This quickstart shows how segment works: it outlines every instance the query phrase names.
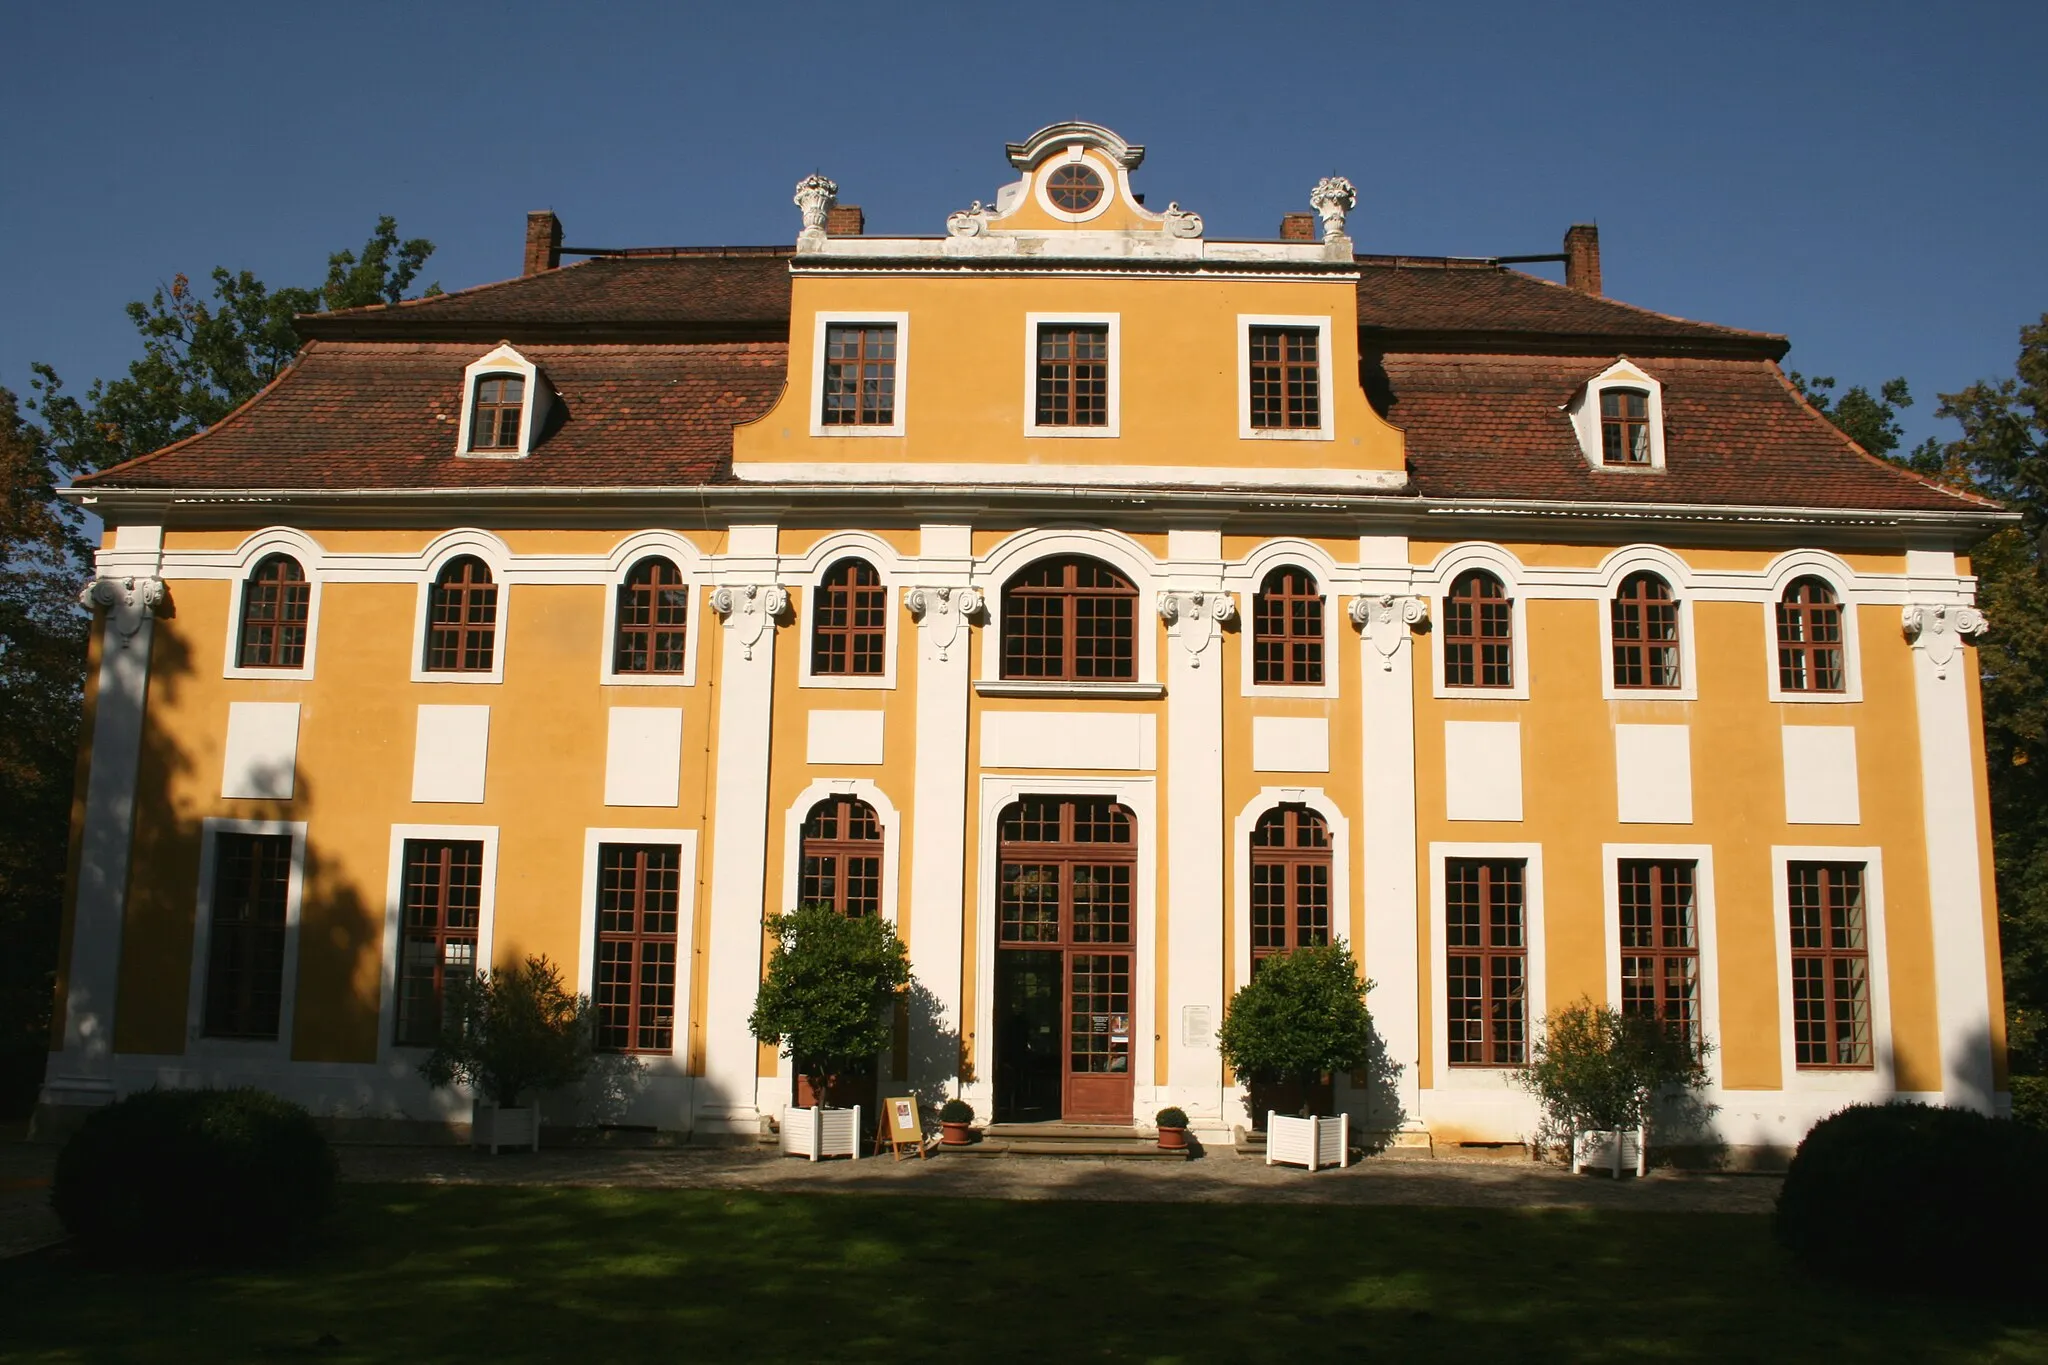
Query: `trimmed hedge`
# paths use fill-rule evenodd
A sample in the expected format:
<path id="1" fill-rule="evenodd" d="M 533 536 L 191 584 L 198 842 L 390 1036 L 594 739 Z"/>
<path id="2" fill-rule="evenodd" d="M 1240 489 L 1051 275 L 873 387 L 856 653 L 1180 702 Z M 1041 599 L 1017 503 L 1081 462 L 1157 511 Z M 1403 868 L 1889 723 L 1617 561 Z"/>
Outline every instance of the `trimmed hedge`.
<path id="1" fill-rule="evenodd" d="M 305 1109 L 266 1092 L 245 1088 L 222 1090 L 153 1090 L 141 1092 L 92 1113 L 61 1150 L 54 1173 L 52 1204 L 68 1231 L 94 1255 L 121 1260 L 239 1259 L 281 1251 L 308 1234 L 333 1207 L 338 1164 L 324 1137 Z"/>
<path id="2" fill-rule="evenodd" d="M 1969 1293 L 2016 1288 L 2048 1271 L 2048 1150 L 2048 1133 L 1962 1109 L 1898 1103 L 1850 1106 L 1817 1124 L 1801 1142 L 1784 1181 L 1773 1222 L 1776 1239 L 1816 1272 L 1879 1285 Z"/>

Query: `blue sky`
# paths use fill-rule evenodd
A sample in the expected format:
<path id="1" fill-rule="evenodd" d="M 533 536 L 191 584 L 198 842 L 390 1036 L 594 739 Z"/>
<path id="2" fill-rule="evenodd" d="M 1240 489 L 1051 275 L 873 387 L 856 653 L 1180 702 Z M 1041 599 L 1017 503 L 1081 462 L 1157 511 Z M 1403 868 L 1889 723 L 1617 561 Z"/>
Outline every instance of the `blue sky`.
<path id="1" fill-rule="evenodd" d="M 1001 145 L 1060 118 L 1094 119 L 1149 147 L 1135 184 L 1155 205 L 1173 199 L 1205 215 L 1210 236 L 1270 236 L 1320 175 L 1339 171 L 1361 187 L 1351 233 L 1365 251 L 1489 256 L 1554 251 L 1570 222 L 1598 220 L 1608 294 L 1666 312 L 1791 335 L 1791 367 L 1871 383 L 1903 373 L 1922 400 L 1908 419 L 1911 438 L 1941 432 L 1933 394 L 2013 369 L 2018 327 L 2048 311 L 2046 4 L 1389 5 L 839 4 L 9 5 L 0 15 L 8 78 L 0 87 L 0 255 L 12 277 L 0 323 L 0 384 L 25 391 L 31 360 L 52 361 L 73 388 L 123 368 L 138 346 L 121 306 L 175 273 L 246 267 L 273 284 L 316 282 L 329 251 L 359 245 L 380 212 L 439 244 L 427 276 L 453 289 L 518 273 L 525 211 L 554 207 L 576 246 L 790 242 L 794 180 L 822 168 L 877 232 L 940 233 L 945 215 L 1009 178 Z"/>

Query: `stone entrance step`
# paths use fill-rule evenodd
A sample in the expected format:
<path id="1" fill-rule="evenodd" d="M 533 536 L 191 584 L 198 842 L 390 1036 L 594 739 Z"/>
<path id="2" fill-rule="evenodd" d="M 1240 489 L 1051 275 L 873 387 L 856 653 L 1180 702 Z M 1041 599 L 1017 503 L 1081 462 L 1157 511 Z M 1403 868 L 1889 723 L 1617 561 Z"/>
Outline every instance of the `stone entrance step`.
<path id="1" fill-rule="evenodd" d="M 1042 1123 L 1022 1124 L 989 1124 L 974 1144 L 951 1147 L 941 1144 L 930 1149 L 934 1155 L 990 1157 L 1006 1156 L 1052 1158 L 1105 1158 L 1136 1161 L 1187 1161 L 1190 1153 L 1160 1151 L 1155 1138 L 1129 1126 L 1089 1124 Z"/>

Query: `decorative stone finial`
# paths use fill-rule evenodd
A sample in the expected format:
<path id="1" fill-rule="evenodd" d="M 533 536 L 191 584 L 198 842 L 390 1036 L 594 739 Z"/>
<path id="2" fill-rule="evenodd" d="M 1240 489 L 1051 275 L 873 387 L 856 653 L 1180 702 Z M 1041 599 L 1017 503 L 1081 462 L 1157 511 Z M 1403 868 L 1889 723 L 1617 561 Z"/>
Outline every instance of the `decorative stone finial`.
<path id="1" fill-rule="evenodd" d="M 1203 235 L 1204 227 L 1203 220 L 1198 214 L 1184 210 L 1176 202 L 1170 202 L 1163 215 L 1165 232 L 1169 236 L 1179 238 L 1197 238 Z"/>
<path id="2" fill-rule="evenodd" d="M 969 209 L 954 212 L 947 217 L 947 229 L 950 236 L 958 238 L 974 237 L 986 234 L 991 212 L 980 200 L 974 200 Z"/>
<path id="3" fill-rule="evenodd" d="M 1356 204 L 1357 198 L 1356 189 L 1349 180 L 1341 176 L 1328 176 L 1319 181 L 1311 191 L 1309 204 L 1321 218 L 1326 241 L 1346 236 L 1346 217 Z"/>
<path id="4" fill-rule="evenodd" d="M 813 173 L 797 183 L 793 201 L 800 209 L 803 227 L 798 240 L 800 246 L 819 245 L 826 238 L 825 226 L 828 213 L 835 202 L 838 188 L 835 182 L 821 174 Z"/>

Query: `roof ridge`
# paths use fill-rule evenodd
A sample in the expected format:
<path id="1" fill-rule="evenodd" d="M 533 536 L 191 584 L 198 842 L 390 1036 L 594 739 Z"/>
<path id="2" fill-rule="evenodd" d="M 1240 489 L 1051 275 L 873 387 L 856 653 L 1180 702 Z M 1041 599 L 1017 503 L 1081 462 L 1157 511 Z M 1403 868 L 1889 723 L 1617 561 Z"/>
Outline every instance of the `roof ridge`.
<path id="1" fill-rule="evenodd" d="M 1890 473 L 1967 502 L 1975 502 L 1989 507 L 2002 508 L 2002 503 L 1978 493 L 1954 487 L 1873 453 L 1834 423 L 1793 383 L 1776 361 L 1769 361 L 1770 370 L 1803 410 L 1856 455 Z"/>
<path id="2" fill-rule="evenodd" d="M 515 284 L 537 276 L 521 275 L 469 286 L 461 289 L 390 302 L 359 305 L 343 309 L 325 309 L 294 315 L 294 320 L 304 318 L 343 319 L 385 314 L 392 312 L 418 309 L 425 306 L 463 298 Z M 604 258 L 595 257 L 588 260 L 557 267 L 555 271 L 580 269 Z"/>
<path id="3" fill-rule="evenodd" d="M 109 475 L 137 467 L 178 451 L 244 418 L 259 402 L 276 389 L 298 369 L 298 361 L 320 342 L 307 340 L 272 380 L 217 421 L 187 436 L 161 447 L 73 479 L 71 486 L 85 485 Z"/>
<path id="4" fill-rule="evenodd" d="M 1612 307 L 1654 318 L 1665 322 L 1712 330 L 1729 335 L 1760 340 L 1787 341 L 1784 334 L 1747 329 L 1666 313 L 1602 294 L 1587 294 L 1568 285 L 1526 272 L 1500 265 L 1501 272 L 1553 289 L 1564 290 Z"/>

